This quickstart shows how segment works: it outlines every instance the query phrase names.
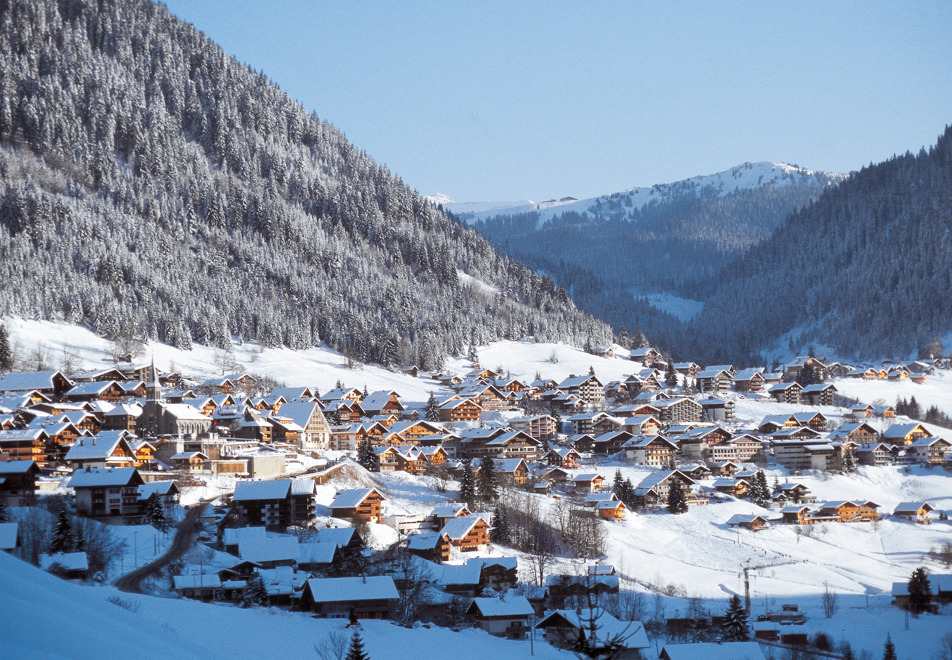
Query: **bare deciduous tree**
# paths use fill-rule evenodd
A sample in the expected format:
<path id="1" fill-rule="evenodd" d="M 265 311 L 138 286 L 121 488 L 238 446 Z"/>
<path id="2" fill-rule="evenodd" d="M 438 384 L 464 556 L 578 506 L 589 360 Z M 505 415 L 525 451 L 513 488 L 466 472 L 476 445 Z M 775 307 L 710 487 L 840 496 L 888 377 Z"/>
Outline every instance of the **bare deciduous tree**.
<path id="1" fill-rule="evenodd" d="M 831 590 L 830 586 L 828 582 L 824 582 L 824 591 L 821 598 L 822 606 L 825 618 L 829 619 L 836 613 L 838 602 L 838 595 L 835 591 Z"/>

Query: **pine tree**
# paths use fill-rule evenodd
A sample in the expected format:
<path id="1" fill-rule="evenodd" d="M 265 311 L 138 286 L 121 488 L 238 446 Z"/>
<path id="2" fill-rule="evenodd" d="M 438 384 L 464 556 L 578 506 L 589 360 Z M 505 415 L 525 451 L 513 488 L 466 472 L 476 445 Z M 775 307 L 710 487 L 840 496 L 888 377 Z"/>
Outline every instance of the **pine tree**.
<path id="1" fill-rule="evenodd" d="M 740 597 L 735 594 L 730 598 L 723 625 L 724 640 L 729 641 L 746 641 L 749 637 L 748 614 L 741 601 Z"/>
<path id="2" fill-rule="evenodd" d="M 169 526 L 169 522 L 158 494 L 153 492 L 146 500 L 145 513 L 145 518 L 148 523 L 160 531 L 164 532 L 168 530 Z"/>
<path id="3" fill-rule="evenodd" d="M 376 455 L 369 438 L 366 438 L 360 442 L 358 447 L 357 462 L 368 471 L 373 472 L 379 471 L 379 467 Z"/>
<path id="4" fill-rule="evenodd" d="M 856 469 L 856 465 L 854 456 L 851 449 L 847 448 L 844 451 L 842 463 L 843 471 L 848 474 L 853 473 Z"/>
<path id="5" fill-rule="evenodd" d="M 493 518 L 492 539 L 494 543 L 502 545 L 508 545 L 511 541 L 511 529 L 507 509 L 497 507 L 494 513 Z"/>
<path id="6" fill-rule="evenodd" d="M 921 414 L 920 406 L 913 395 L 908 402 L 908 410 L 906 414 L 912 419 L 920 419 Z"/>
<path id="7" fill-rule="evenodd" d="M 925 568 L 920 566 L 914 570 L 908 582 L 909 607 L 912 612 L 917 615 L 928 610 L 932 596 L 931 587 Z"/>
<path id="8" fill-rule="evenodd" d="M 437 401 L 435 395 L 431 392 L 427 401 L 425 409 L 425 419 L 434 422 L 439 421 L 440 417 L 439 406 Z"/>
<path id="9" fill-rule="evenodd" d="M 257 574 L 247 580 L 247 586 L 244 592 L 241 605 L 244 607 L 249 607 L 253 605 L 262 605 L 267 604 L 268 600 L 267 592 L 262 578 Z"/>
<path id="10" fill-rule="evenodd" d="M 5 499 L 0 498 L 0 523 L 8 522 L 7 511 L 7 507 Z"/>
<path id="11" fill-rule="evenodd" d="M 682 514 L 688 512 L 688 506 L 683 487 L 679 479 L 675 478 L 671 478 L 666 507 L 669 512 L 673 514 Z"/>
<path id="12" fill-rule="evenodd" d="M 616 498 L 621 499 L 621 493 L 623 492 L 624 484 L 624 480 L 620 469 L 616 469 L 616 471 L 613 478 L 612 491 Z"/>
<path id="13" fill-rule="evenodd" d="M 498 497 L 498 477 L 495 470 L 495 464 L 493 458 L 488 456 L 482 459 L 479 473 L 477 479 L 477 486 L 479 499 L 490 503 L 495 502 Z"/>
<path id="14" fill-rule="evenodd" d="M 625 499 L 622 500 L 625 505 L 630 509 L 634 509 L 634 492 L 635 490 L 632 482 L 630 478 L 626 478 L 624 485 Z"/>
<path id="15" fill-rule="evenodd" d="M 884 651 L 883 660 L 898 660 L 895 647 L 891 639 L 891 635 L 887 634 L 887 639 L 884 646 Z"/>
<path id="16" fill-rule="evenodd" d="M 9 372 L 13 367 L 13 359 L 12 350 L 10 345 L 8 332 L 4 325 L 0 325 L 0 375 Z"/>
<path id="17" fill-rule="evenodd" d="M 346 656 L 346 660 L 370 660 L 370 656 L 365 652 L 363 641 L 358 630 L 354 630 L 352 636 L 351 643 Z"/>
<path id="18" fill-rule="evenodd" d="M 59 507 L 57 514 L 57 519 L 53 531 L 52 539 L 49 548 L 50 553 L 58 553 L 73 552 L 75 545 L 73 533 L 72 517 L 64 504 Z"/>
<path id="19" fill-rule="evenodd" d="M 677 373 L 674 368 L 673 361 L 668 361 L 667 366 L 665 382 L 666 386 L 670 388 L 674 388 L 677 384 Z"/>
<path id="20" fill-rule="evenodd" d="M 460 483 L 460 489 L 458 497 L 459 501 L 471 507 L 476 500 L 476 487 L 474 470 L 470 461 L 466 459 L 463 463 L 463 471 Z"/>
<path id="21" fill-rule="evenodd" d="M 763 471 L 758 471 L 752 480 L 750 492 L 750 499 L 759 506 L 766 506 L 770 498 L 770 494 L 765 475 Z"/>

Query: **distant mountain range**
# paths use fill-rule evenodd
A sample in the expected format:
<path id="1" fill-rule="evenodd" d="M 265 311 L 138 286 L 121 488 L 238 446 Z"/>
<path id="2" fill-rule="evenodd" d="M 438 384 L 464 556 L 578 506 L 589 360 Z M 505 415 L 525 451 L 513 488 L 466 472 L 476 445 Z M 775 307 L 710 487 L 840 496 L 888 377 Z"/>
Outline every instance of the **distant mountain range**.
<path id="1" fill-rule="evenodd" d="M 0 314 L 81 323 L 108 337 L 137 334 L 184 348 L 195 342 L 227 348 L 234 337 L 299 348 L 325 343 L 357 360 L 438 368 L 443 356 L 465 354 L 473 344 L 528 336 L 578 345 L 609 342 L 612 329 L 581 311 L 553 281 L 498 253 L 475 231 L 451 220 L 385 168 L 347 142 L 342 133 L 292 100 L 266 77 L 229 57 L 195 28 L 172 17 L 165 6 L 145 0 L 98 1 L 11 0 L 0 5 Z"/>
<path id="2" fill-rule="evenodd" d="M 734 260 L 770 237 L 788 214 L 816 199 L 824 190 L 843 180 L 846 175 L 815 172 L 784 163 L 747 163 L 723 172 L 584 200 L 567 199 L 536 204 L 486 205 L 464 205 L 442 201 L 443 208 L 455 213 L 462 209 L 470 209 L 458 217 L 486 236 L 495 247 L 551 276 L 558 283 L 567 289 L 579 306 L 611 323 L 618 332 L 640 330 L 653 341 L 680 352 L 691 330 L 683 325 L 701 310 L 703 299 L 712 294 L 722 271 Z"/>

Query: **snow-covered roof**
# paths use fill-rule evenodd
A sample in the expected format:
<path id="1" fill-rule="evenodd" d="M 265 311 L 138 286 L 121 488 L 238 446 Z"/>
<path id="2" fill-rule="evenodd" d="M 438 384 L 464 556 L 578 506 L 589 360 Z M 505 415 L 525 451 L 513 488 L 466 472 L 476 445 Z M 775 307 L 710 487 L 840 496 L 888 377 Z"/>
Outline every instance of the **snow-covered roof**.
<path id="1" fill-rule="evenodd" d="M 94 487 L 110 487 L 125 486 L 137 480 L 141 484 L 141 478 L 134 467 L 123 467 L 121 468 L 107 468 L 103 469 L 97 468 L 85 469 L 74 472 L 68 484 L 71 488 Z"/>
<path id="2" fill-rule="evenodd" d="M 70 571 L 84 571 L 88 570 L 88 558 L 86 552 L 82 551 L 77 552 L 45 554 L 39 554 L 40 567 L 45 570 L 49 570 L 55 567 Z"/>
<path id="3" fill-rule="evenodd" d="M 88 438 L 81 438 L 77 439 L 66 454 L 66 461 L 105 459 L 109 457 L 124 438 L 123 432 L 119 431 L 102 432 L 98 435 Z"/>
<path id="4" fill-rule="evenodd" d="M 470 515 L 449 519 L 440 532 L 440 534 L 448 535 L 451 539 L 456 540 L 463 539 L 470 531 L 482 518 L 477 515 Z"/>
<path id="5" fill-rule="evenodd" d="M 437 578 L 437 583 L 443 586 L 450 585 L 471 585 L 475 586 L 479 584 L 481 576 L 481 565 L 468 563 L 461 565 L 444 564 Z"/>
<path id="6" fill-rule="evenodd" d="M 300 426 L 306 428 L 316 408 L 320 410 L 319 404 L 312 401 L 289 401 L 280 407 L 278 417 L 288 418 Z"/>
<path id="7" fill-rule="evenodd" d="M 65 380 L 68 385 L 73 384 L 59 371 L 51 370 L 49 371 L 25 372 L 18 372 L 8 373 L 0 379 L 0 392 L 9 391 L 48 390 L 55 388 L 54 384 L 57 376 Z"/>
<path id="8" fill-rule="evenodd" d="M 312 542 L 298 544 L 298 555 L 297 560 L 299 564 L 328 564 L 332 563 L 339 547 L 337 543 L 331 542 Z"/>
<path id="9" fill-rule="evenodd" d="M 139 486 L 139 499 L 144 500 L 153 494 L 164 496 L 178 492 L 178 487 L 174 481 L 154 481 L 145 483 Z"/>
<path id="10" fill-rule="evenodd" d="M 173 588 L 176 590 L 202 588 L 218 588 L 222 585 L 218 574 L 210 573 L 212 574 L 184 575 L 173 576 Z"/>
<path id="11" fill-rule="evenodd" d="M 904 501 L 906 502 L 901 502 L 894 508 L 894 514 L 913 514 L 918 513 L 921 509 L 925 508 L 929 511 L 934 510 L 934 507 L 927 502 L 918 501 L 920 502 Z"/>
<path id="12" fill-rule="evenodd" d="M 270 481 L 237 481 L 233 501 L 279 500 L 287 497 L 290 490 L 291 480 L 274 480 Z"/>
<path id="13" fill-rule="evenodd" d="M 330 504 L 330 508 L 356 508 L 367 497 L 375 490 L 373 489 L 350 489 L 341 491 Z"/>
<path id="14" fill-rule="evenodd" d="M 0 475 L 19 474 L 24 474 L 30 471 L 36 465 L 34 460 L 29 459 L 19 459 L 21 460 L 7 461 L 0 461 Z"/>
<path id="15" fill-rule="evenodd" d="M 244 560 L 260 563 L 291 560 L 297 562 L 299 557 L 298 540 L 292 536 L 266 536 L 262 538 L 245 538 L 238 542 L 239 557 Z"/>
<path id="16" fill-rule="evenodd" d="M 240 545 L 243 541 L 255 539 L 262 539 L 266 538 L 266 529 L 261 525 L 256 527 L 230 528 L 225 528 L 223 534 L 223 544 L 227 546 Z"/>
<path id="17" fill-rule="evenodd" d="M 307 580 L 307 587 L 315 603 L 372 600 L 388 600 L 400 598 L 392 577 L 386 576 L 370 576 L 368 577 L 318 578 Z"/>
<path id="18" fill-rule="evenodd" d="M 649 648 L 649 643 L 645 629 L 640 621 L 620 621 L 602 608 L 592 610 L 586 609 L 577 610 L 557 610 L 550 613 L 536 624 L 536 628 L 546 628 L 546 622 L 555 623 L 560 617 L 576 628 L 588 630 L 594 618 L 600 640 L 618 639 L 623 648 L 630 649 Z"/>
<path id="19" fill-rule="evenodd" d="M 472 603 L 469 609 L 471 610 L 475 609 L 482 617 L 526 617 L 531 616 L 534 612 L 532 607 L 524 596 L 514 596 L 510 595 L 503 598 L 475 598 Z"/>

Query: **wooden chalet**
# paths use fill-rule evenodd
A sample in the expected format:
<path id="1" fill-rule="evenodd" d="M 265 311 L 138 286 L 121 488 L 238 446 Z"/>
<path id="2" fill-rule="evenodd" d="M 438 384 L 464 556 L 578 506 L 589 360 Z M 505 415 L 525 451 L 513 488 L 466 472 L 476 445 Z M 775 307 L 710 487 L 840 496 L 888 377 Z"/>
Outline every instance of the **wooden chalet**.
<path id="1" fill-rule="evenodd" d="M 34 461 L 41 467 L 46 466 L 48 457 L 47 448 L 50 438 L 47 432 L 42 428 L 28 428 L 24 429 L 13 429 L 0 431 L 0 454 L 4 460 L 29 460 Z"/>
<path id="2" fill-rule="evenodd" d="M 446 402 L 439 407 L 439 412 L 440 420 L 446 422 L 458 422 L 479 421 L 483 409 L 477 402 L 471 399 L 459 398 L 458 397 Z"/>
<path id="3" fill-rule="evenodd" d="M 604 501 L 596 503 L 596 511 L 598 516 L 603 519 L 610 520 L 624 520 L 627 514 L 627 509 L 622 501 Z"/>
<path id="4" fill-rule="evenodd" d="M 523 596 L 509 596 L 505 598 L 474 598 L 465 614 L 472 619 L 477 627 L 492 635 L 509 639 L 525 639 L 530 631 L 529 620 L 535 613 L 528 600 Z"/>
<path id="5" fill-rule="evenodd" d="M 797 525 L 812 524 L 813 520 L 811 511 L 808 506 L 800 504 L 795 504 L 786 506 L 781 509 L 781 521 L 785 524 L 795 524 Z"/>
<path id="6" fill-rule="evenodd" d="M 932 434 L 921 424 L 914 422 L 911 423 L 901 423 L 893 424 L 882 433 L 882 441 L 892 445 L 902 446 L 903 445 L 909 446 L 921 438 L 932 438 Z"/>
<path id="7" fill-rule="evenodd" d="M 447 522 L 439 533 L 448 536 L 453 546 L 463 552 L 478 551 L 490 543 L 490 526 L 481 516 L 477 515 L 455 517 Z"/>
<path id="8" fill-rule="evenodd" d="M 66 454 L 65 459 L 74 469 L 118 467 L 127 467 L 134 466 L 136 459 L 136 453 L 131 446 L 129 441 L 131 437 L 124 431 L 103 431 L 99 435 L 77 440 L 70 448 Z"/>
<path id="9" fill-rule="evenodd" d="M 897 518 L 922 524 L 931 524 L 932 521 L 929 515 L 935 509 L 927 502 L 901 502 L 894 510 L 892 515 Z"/>
<path id="10" fill-rule="evenodd" d="M 375 489 L 350 489 L 339 492 L 329 507 L 333 517 L 351 520 L 359 520 L 364 522 L 375 523 L 380 522 L 381 516 L 381 504 L 385 498 Z"/>
<path id="11" fill-rule="evenodd" d="M 766 527 L 767 521 L 764 517 L 756 514 L 735 514 L 725 523 L 730 527 L 739 527 L 753 531 L 758 531 Z"/>
<path id="12" fill-rule="evenodd" d="M 449 560 L 451 556 L 452 544 L 448 535 L 435 532 L 430 532 L 426 533 L 412 535 L 408 537 L 406 547 L 408 552 L 415 555 L 434 562 L 441 563 Z"/>
<path id="13" fill-rule="evenodd" d="M 609 455 L 617 454 L 622 451 L 626 443 L 636 436 L 631 433 L 619 430 L 603 433 L 594 439 L 592 451 L 596 454 Z"/>
<path id="14" fill-rule="evenodd" d="M 571 480 L 575 488 L 576 492 L 598 492 L 608 488 L 608 483 L 603 475 L 596 473 L 583 473 L 574 476 Z"/>
<path id="15" fill-rule="evenodd" d="M 812 515 L 813 522 L 865 522 L 877 520 L 879 516 L 878 509 L 879 505 L 871 501 L 836 501 L 821 504 Z"/>
<path id="16" fill-rule="evenodd" d="M 667 500 L 673 480 L 679 480 L 690 505 L 692 501 L 691 494 L 696 482 L 678 469 L 671 471 L 660 471 L 648 475 L 636 486 L 633 495 L 633 500 L 636 506 L 645 507 L 665 504 Z"/>
<path id="17" fill-rule="evenodd" d="M 529 469 L 524 458 L 510 458 L 501 460 L 496 463 L 496 469 L 501 483 L 522 486 L 526 484 L 529 476 Z"/>
<path id="18" fill-rule="evenodd" d="M 5 374 L 0 380 L 0 394 L 8 392 L 35 392 L 55 398 L 61 397 L 75 384 L 59 371 L 39 371 L 37 372 L 13 372 Z"/>
<path id="19" fill-rule="evenodd" d="M 740 370 L 732 379 L 732 383 L 735 390 L 739 392 L 762 392 L 765 386 L 764 367 Z"/>
<path id="20" fill-rule="evenodd" d="M 810 384 L 803 388 L 801 396 L 801 402 L 808 405 L 819 405 L 830 406 L 834 405 L 835 396 L 837 391 L 836 387 L 829 383 Z"/>
<path id="21" fill-rule="evenodd" d="M 126 395 L 124 390 L 116 381 L 93 381 L 78 383 L 73 386 L 65 395 L 66 400 L 72 402 L 82 402 L 95 400 L 99 400 L 117 403 L 121 402 Z"/>
<path id="22" fill-rule="evenodd" d="M 307 580 L 301 595 L 301 606 L 323 618 L 345 619 L 351 616 L 361 619 L 383 619 L 390 618 L 399 598 L 399 594 L 391 576 L 367 576 L 363 577 L 317 578 Z"/>
<path id="23" fill-rule="evenodd" d="M 575 469 L 579 467 L 581 460 L 581 455 L 573 448 L 553 448 L 542 458 L 547 464 L 567 469 Z"/>
<path id="24" fill-rule="evenodd" d="M 796 381 L 781 383 L 771 386 L 768 391 L 769 395 L 777 401 L 781 403 L 792 403 L 797 404 L 801 403 L 801 396 L 804 388 Z"/>
<path id="25" fill-rule="evenodd" d="M 675 444 L 662 435 L 638 436 L 628 441 L 624 446 L 625 455 L 627 460 L 636 464 L 662 469 L 670 465 L 675 459 L 678 449 Z"/>
<path id="26" fill-rule="evenodd" d="M 9 506 L 31 506 L 35 503 L 36 489 L 36 479 L 40 472 L 40 466 L 32 459 L 0 461 L 0 498 Z"/>

